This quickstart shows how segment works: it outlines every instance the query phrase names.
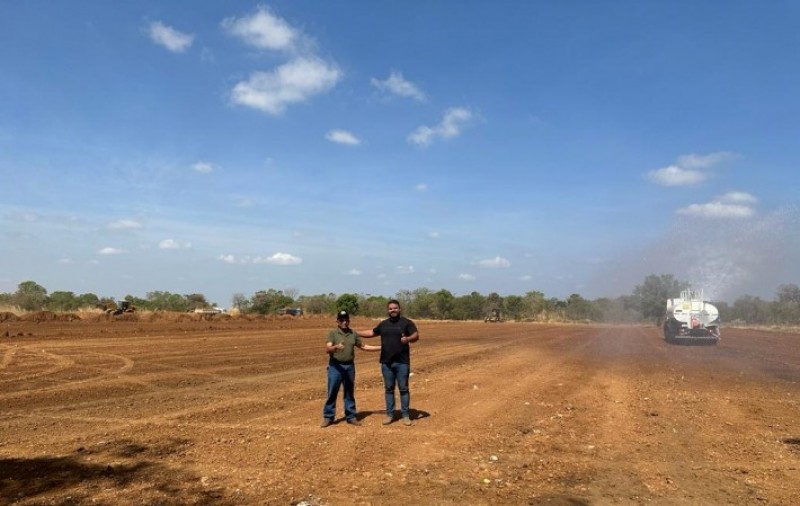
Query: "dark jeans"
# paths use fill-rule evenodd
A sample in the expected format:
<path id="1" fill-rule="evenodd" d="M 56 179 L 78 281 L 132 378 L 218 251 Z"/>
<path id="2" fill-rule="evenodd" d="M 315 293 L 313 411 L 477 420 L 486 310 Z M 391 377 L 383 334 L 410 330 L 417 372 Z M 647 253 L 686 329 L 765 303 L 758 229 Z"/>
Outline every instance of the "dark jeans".
<path id="1" fill-rule="evenodd" d="M 327 396 L 323 411 L 323 417 L 330 420 L 335 419 L 336 409 L 336 403 L 340 387 L 343 383 L 344 389 L 344 402 L 345 416 L 347 420 L 356 420 L 356 406 L 354 394 L 355 374 L 355 367 L 354 363 L 343 363 L 332 361 L 328 364 Z"/>
<path id="2" fill-rule="evenodd" d="M 410 417 L 410 402 L 409 381 L 410 365 L 398 362 L 392 362 L 387 364 L 382 363 L 381 366 L 385 389 L 385 394 L 386 414 L 390 417 L 394 417 L 395 403 L 394 389 L 396 384 L 400 393 L 401 413 L 402 417 Z"/>

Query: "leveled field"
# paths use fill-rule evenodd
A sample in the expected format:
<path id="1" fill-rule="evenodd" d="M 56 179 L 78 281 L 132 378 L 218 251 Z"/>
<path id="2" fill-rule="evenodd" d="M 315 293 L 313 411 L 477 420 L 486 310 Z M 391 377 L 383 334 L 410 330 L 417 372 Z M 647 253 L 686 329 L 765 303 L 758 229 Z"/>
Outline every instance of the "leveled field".
<path id="1" fill-rule="evenodd" d="M 545 504 L 566 505 L 645 504 L 695 505 L 704 504 L 800 505 L 800 335 L 726 328 L 718 346 L 677 346 L 665 344 L 655 327 L 574 326 L 504 323 L 418 322 L 422 339 L 413 345 L 411 390 L 414 426 L 383 425 L 383 391 L 376 354 L 363 352 L 357 357 L 357 400 L 363 427 L 340 423 L 319 429 L 325 386 L 324 335 L 333 322 L 311 319 L 264 321 L 119 321 L 7 321 L 0 325 L 0 408 L 0 504 L 312 504 L 316 505 L 385 504 Z M 356 319 L 355 328 L 370 328 L 376 322 Z"/>

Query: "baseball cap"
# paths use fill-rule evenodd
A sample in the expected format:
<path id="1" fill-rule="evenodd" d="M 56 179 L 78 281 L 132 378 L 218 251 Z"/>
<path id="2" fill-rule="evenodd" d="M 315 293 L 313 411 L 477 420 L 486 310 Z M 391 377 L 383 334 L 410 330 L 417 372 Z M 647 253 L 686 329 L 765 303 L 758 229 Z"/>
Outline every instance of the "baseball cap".
<path id="1" fill-rule="evenodd" d="M 340 310 L 337 314 L 337 320 L 349 320 L 350 318 L 349 313 L 345 310 Z"/>

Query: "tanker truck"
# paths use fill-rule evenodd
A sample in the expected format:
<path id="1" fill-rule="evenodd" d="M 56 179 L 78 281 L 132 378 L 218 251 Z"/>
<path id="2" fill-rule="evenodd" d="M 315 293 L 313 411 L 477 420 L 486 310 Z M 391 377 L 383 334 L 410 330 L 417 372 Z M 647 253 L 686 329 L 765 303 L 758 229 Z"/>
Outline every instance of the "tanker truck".
<path id="1" fill-rule="evenodd" d="M 669 343 L 706 344 L 716 344 L 720 338 L 720 321 L 718 308 L 704 300 L 702 291 L 683 290 L 678 298 L 667 299 L 665 320 L 663 325 L 664 339 Z"/>

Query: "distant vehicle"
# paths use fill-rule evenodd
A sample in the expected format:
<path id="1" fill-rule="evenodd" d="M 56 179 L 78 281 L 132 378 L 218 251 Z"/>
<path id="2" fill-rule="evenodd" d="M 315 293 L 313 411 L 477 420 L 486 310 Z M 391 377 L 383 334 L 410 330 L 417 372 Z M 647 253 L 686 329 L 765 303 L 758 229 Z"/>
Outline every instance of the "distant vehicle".
<path id="1" fill-rule="evenodd" d="M 133 313 L 136 311 L 136 307 L 129 301 L 124 300 L 117 303 L 111 302 L 110 304 L 101 306 L 106 314 L 114 316 L 121 315 L 127 313 Z"/>
<path id="2" fill-rule="evenodd" d="M 498 309 L 492 309 L 486 316 L 484 320 L 484 322 L 502 322 L 502 315 L 500 310 Z"/>
<path id="3" fill-rule="evenodd" d="M 212 307 L 208 308 L 196 307 L 193 312 L 197 314 L 205 314 L 210 315 L 217 314 L 221 314 L 225 312 L 225 310 L 221 308 L 216 307 Z"/>
<path id="4" fill-rule="evenodd" d="M 720 321 L 718 309 L 712 304 L 703 300 L 703 293 L 692 290 L 683 290 L 678 298 L 667 299 L 665 320 L 663 326 L 664 339 L 670 343 L 705 344 L 716 344 L 720 338 Z"/>
<path id="5" fill-rule="evenodd" d="M 303 309 L 301 308 L 283 308 L 278 311 L 279 316 L 280 315 L 281 315 L 299 316 L 303 314 Z"/>

